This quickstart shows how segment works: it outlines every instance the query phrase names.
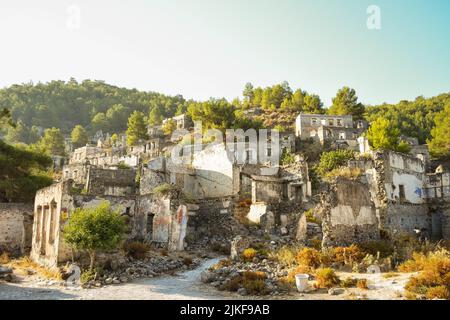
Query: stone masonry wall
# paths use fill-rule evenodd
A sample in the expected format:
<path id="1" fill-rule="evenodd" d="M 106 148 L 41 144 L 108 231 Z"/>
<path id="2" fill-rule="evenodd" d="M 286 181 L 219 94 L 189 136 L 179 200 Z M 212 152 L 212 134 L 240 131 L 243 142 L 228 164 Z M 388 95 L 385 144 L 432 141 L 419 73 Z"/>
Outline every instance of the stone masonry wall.
<path id="1" fill-rule="evenodd" d="M 0 203 L 0 252 L 4 251 L 10 253 L 17 255 L 26 253 L 31 247 L 33 216 L 33 204 L 5 203 Z"/>
<path id="2" fill-rule="evenodd" d="M 323 246 L 342 246 L 379 239 L 378 219 L 376 214 L 376 210 L 369 191 L 364 181 L 352 181 L 344 179 L 338 179 L 331 187 L 329 192 L 323 194 L 322 204 L 324 204 L 321 208 L 323 235 Z"/>

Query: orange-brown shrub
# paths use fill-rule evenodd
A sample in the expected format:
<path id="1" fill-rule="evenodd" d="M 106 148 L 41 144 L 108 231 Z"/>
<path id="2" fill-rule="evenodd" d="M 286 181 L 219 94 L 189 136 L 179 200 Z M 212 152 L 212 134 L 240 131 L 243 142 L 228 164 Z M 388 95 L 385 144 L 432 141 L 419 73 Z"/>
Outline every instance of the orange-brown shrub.
<path id="1" fill-rule="evenodd" d="M 315 276 L 317 283 L 318 288 L 330 288 L 336 286 L 340 284 L 340 280 L 333 269 L 329 268 L 320 268 L 322 269 L 317 269 L 315 273 Z"/>

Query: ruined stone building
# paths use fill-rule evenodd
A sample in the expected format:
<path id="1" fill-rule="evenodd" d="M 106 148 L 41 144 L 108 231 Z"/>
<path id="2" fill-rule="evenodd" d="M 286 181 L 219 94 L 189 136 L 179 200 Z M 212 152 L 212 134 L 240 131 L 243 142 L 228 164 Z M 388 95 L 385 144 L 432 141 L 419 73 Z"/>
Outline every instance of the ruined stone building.
<path id="1" fill-rule="evenodd" d="M 193 125 L 192 119 L 186 114 L 182 114 L 171 118 L 165 119 L 163 121 L 163 125 L 167 122 L 172 120 L 175 121 L 176 125 L 176 128 L 179 130 L 189 130 Z"/>
<path id="2" fill-rule="evenodd" d="M 323 242 L 324 246 L 337 245 L 345 245 L 384 238 L 391 238 L 401 235 L 410 235 L 423 238 L 448 239 L 450 235 L 448 226 L 450 221 L 449 209 L 450 195 L 449 183 L 450 173 L 446 172 L 430 174 L 426 173 L 425 159 L 390 151 L 386 152 L 372 152 L 372 159 L 363 159 L 349 162 L 349 168 L 360 169 L 362 173 L 360 177 L 354 180 L 339 178 L 333 183 L 328 191 L 322 194 L 322 199 L 319 210 L 323 220 L 322 226 L 324 235 Z"/>
<path id="3" fill-rule="evenodd" d="M 362 120 L 357 120 L 355 121 L 351 115 L 340 116 L 336 116 L 316 114 L 300 114 L 296 119 L 296 136 L 302 140 L 313 139 L 321 142 L 322 144 L 328 141 L 351 148 L 356 150 L 359 146 L 357 139 L 363 132 L 367 130 L 368 125 L 366 121 Z"/>
<path id="4" fill-rule="evenodd" d="M 33 209 L 32 205 L 16 203 L 0 203 L 0 253 L 5 252 L 14 255 L 19 255 L 27 253 L 31 247 L 32 230 L 33 220 Z"/>

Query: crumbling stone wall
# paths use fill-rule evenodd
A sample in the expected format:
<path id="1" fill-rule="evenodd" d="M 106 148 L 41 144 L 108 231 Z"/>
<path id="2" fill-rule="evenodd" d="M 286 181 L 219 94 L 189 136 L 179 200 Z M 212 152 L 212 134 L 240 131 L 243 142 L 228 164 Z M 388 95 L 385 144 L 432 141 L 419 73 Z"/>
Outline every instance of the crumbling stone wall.
<path id="1" fill-rule="evenodd" d="M 441 212 L 442 230 L 442 236 L 444 240 L 450 240 L 450 203 L 447 203 L 440 208 Z"/>
<path id="2" fill-rule="evenodd" d="M 204 248 L 214 243 L 225 243 L 229 244 L 233 237 L 243 232 L 242 227 L 233 217 L 234 206 L 235 206 L 233 198 L 223 198 L 221 199 L 211 199 L 199 201 L 195 204 L 188 205 L 188 214 L 189 218 L 187 228 L 186 242 L 189 248 Z"/>
<path id="3" fill-rule="evenodd" d="M 88 194 L 101 195 L 122 196 L 133 195 L 136 191 L 136 171 L 131 169 L 113 170 L 90 167 L 86 184 L 86 189 Z"/>
<path id="4" fill-rule="evenodd" d="M 7 252 L 16 255 L 24 254 L 31 249 L 32 230 L 33 220 L 33 205 L 29 204 L 13 203 L 0 203 L 0 252 Z"/>
<path id="5" fill-rule="evenodd" d="M 329 191 L 322 195 L 322 205 L 321 209 L 323 236 L 323 247 L 343 245 L 348 245 L 380 239 L 380 235 L 378 227 L 378 220 L 375 205 L 371 198 L 371 195 L 367 187 L 367 182 L 363 180 L 353 181 L 340 178 L 335 181 L 330 187 Z"/>

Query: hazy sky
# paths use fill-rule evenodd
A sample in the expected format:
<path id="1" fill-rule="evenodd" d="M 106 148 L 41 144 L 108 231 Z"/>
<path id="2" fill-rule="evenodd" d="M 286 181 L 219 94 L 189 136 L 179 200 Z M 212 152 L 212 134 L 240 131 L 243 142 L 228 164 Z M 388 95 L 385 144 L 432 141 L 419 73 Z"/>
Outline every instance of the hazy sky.
<path id="1" fill-rule="evenodd" d="M 338 89 L 345 85 L 355 88 L 363 103 L 397 102 L 402 99 L 413 99 L 419 95 L 430 96 L 450 91 L 450 1 L 444 0 L 239 0 L 53 0 L 1 0 L 0 5 L 0 87 L 31 81 L 68 80 L 71 76 L 80 81 L 87 78 L 102 80 L 115 85 L 172 94 L 183 94 L 186 98 L 205 99 L 212 97 L 225 97 L 230 99 L 240 96 L 246 81 L 258 86 L 265 86 L 286 80 L 291 86 L 319 94 L 327 106 Z M 368 15 L 366 11 L 369 5 L 378 5 L 381 11 L 381 30 L 368 30 L 366 23 Z M 80 10 L 79 24 L 76 16 Z"/>

